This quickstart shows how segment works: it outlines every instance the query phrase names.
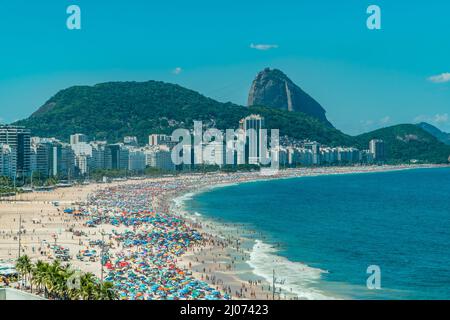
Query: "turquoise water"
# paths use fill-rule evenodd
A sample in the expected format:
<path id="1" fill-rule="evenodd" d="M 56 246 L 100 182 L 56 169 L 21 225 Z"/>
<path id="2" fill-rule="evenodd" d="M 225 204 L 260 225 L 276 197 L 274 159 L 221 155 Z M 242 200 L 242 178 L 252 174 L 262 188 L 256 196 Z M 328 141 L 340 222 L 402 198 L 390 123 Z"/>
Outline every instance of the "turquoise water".
<path id="1" fill-rule="evenodd" d="M 187 210 L 230 223 L 244 223 L 248 228 L 260 232 L 250 263 L 258 274 L 270 279 L 272 267 L 285 282 L 284 287 L 308 298 L 332 297 L 358 299 L 450 299 L 450 168 L 422 169 L 392 172 L 311 177 L 248 183 L 216 189 L 197 195 L 186 203 Z M 375 264 L 381 269 L 381 290 L 367 290 L 367 267 Z M 275 264 L 274 256 L 279 258 Z"/>

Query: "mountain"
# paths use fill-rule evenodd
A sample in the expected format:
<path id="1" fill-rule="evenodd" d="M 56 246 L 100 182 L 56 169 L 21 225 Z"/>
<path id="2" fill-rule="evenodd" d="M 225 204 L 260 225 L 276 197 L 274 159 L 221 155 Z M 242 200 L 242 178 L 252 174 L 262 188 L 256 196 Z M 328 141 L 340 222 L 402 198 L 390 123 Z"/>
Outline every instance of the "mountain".
<path id="1" fill-rule="evenodd" d="M 194 120 L 202 120 L 206 128 L 214 127 L 220 129 L 236 129 L 240 119 L 252 114 L 259 114 L 264 116 L 267 128 L 279 128 L 281 136 L 286 135 L 298 139 L 311 139 L 329 146 L 355 146 L 366 150 L 370 140 L 376 138 L 385 140 L 389 160 L 400 162 L 414 159 L 441 163 L 446 161 L 450 154 L 450 146 L 446 146 L 429 133 L 415 125 L 402 125 L 385 128 L 358 136 L 352 137 L 317 119 L 302 112 L 294 112 L 263 106 L 245 107 L 230 103 L 221 103 L 178 85 L 154 81 L 146 82 L 114 82 L 98 84 L 93 86 L 76 86 L 60 91 L 28 118 L 14 123 L 30 128 L 33 135 L 45 137 L 55 137 L 67 142 L 70 135 L 76 133 L 84 133 L 89 135 L 91 139 L 105 139 L 112 143 L 123 140 L 123 136 L 137 136 L 140 144 L 148 143 L 148 134 L 159 133 L 171 134 L 176 128 L 192 128 Z"/>
<path id="2" fill-rule="evenodd" d="M 436 127 L 430 124 L 423 122 L 420 123 L 416 125 L 418 126 L 426 131 L 435 137 L 440 141 L 448 145 L 450 145 L 450 133 L 447 133 L 442 131 Z"/>
<path id="3" fill-rule="evenodd" d="M 258 105 L 262 105 L 283 110 L 290 111 L 302 112 L 315 118 L 329 126 L 332 126 L 326 117 L 326 111 L 320 104 L 293 82 L 281 71 L 277 69 L 267 68 L 260 72 L 259 72 L 252 84 L 248 98 L 248 106 Z"/>
<path id="4" fill-rule="evenodd" d="M 141 144 L 147 143 L 149 133 L 162 133 L 171 134 L 175 128 L 191 128 L 194 120 L 202 120 L 205 127 L 215 127 L 219 129 L 238 128 L 239 120 L 253 113 L 258 113 L 265 117 L 267 128 L 280 128 L 280 135 L 288 135 L 294 138 L 303 139 L 310 138 L 329 145 L 351 145 L 352 141 L 351 137 L 303 113 L 295 113 L 259 106 L 253 106 L 249 108 L 229 103 L 221 103 L 178 85 L 154 81 L 146 82 L 114 82 L 98 84 L 94 86 L 76 86 L 60 91 L 28 118 L 15 124 L 31 128 L 34 135 L 55 137 L 67 142 L 69 135 L 77 132 L 89 134 L 92 139 L 106 139 L 112 142 L 120 141 L 123 137 L 128 135 L 137 136 Z"/>
<path id="5" fill-rule="evenodd" d="M 366 148 L 370 140 L 375 139 L 380 139 L 384 140 L 386 148 L 386 154 L 387 158 L 400 162 L 407 162 L 412 159 L 435 163 L 445 163 L 450 160 L 450 146 L 445 145 L 428 132 L 417 126 L 412 124 L 400 124 L 366 133 L 355 137 L 355 145 L 360 148 Z"/>

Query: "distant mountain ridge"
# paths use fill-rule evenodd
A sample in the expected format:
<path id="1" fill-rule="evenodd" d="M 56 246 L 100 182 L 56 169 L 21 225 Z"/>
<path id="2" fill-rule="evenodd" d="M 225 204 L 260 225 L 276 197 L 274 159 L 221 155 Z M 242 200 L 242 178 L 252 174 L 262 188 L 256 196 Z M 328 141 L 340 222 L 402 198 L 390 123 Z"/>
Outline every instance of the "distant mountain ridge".
<path id="1" fill-rule="evenodd" d="M 410 160 L 429 161 L 437 163 L 443 163 L 450 162 L 450 147 L 437 140 L 434 136 L 421 128 L 413 124 L 401 124 L 379 129 L 355 137 L 357 147 L 363 148 L 371 139 L 381 139 L 385 142 L 387 158 L 402 162 L 406 162 Z"/>
<path id="2" fill-rule="evenodd" d="M 330 126 L 333 125 L 327 120 L 325 109 L 313 98 L 305 92 L 290 79 L 281 71 L 277 69 L 267 68 L 258 73 L 252 84 L 248 97 L 248 106 L 258 105 L 262 105 L 287 111 L 296 112 L 302 112 L 317 119 Z"/>
<path id="3" fill-rule="evenodd" d="M 382 129 L 355 137 L 350 136 L 319 120 L 302 112 L 292 112 L 264 106 L 245 107 L 230 103 L 222 103 L 206 97 L 195 91 L 173 84 L 156 81 L 146 82 L 115 82 L 103 83 L 92 86 L 76 86 L 60 91 L 28 118 L 14 123 L 30 128 L 33 135 L 45 137 L 55 137 L 67 142 L 70 135 L 76 133 L 85 133 L 92 139 L 105 139 L 112 143 L 122 140 L 125 135 L 137 136 L 141 145 L 147 143 L 149 133 L 162 133 L 171 134 L 175 128 L 192 128 L 194 120 L 201 120 L 206 128 L 213 127 L 223 130 L 238 127 L 239 120 L 251 114 L 259 114 L 265 117 L 266 128 L 280 128 L 280 135 L 286 135 L 296 139 L 310 139 L 329 146 L 355 146 L 367 150 L 369 141 L 374 138 L 385 139 L 387 147 L 387 155 L 393 161 L 406 161 L 413 159 L 442 163 L 447 161 L 450 154 L 450 147 L 440 142 L 432 135 L 415 125 L 401 125 Z"/>
<path id="4" fill-rule="evenodd" d="M 156 81 L 146 82 L 117 82 L 103 83 L 92 86 L 76 86 L 60 91 L 29 117 L 16 123 L 28 127 L 33 130 L 33 135 L 46 136 L 52 136 L 67 141 L 69 135 L 76 132 L 85 133 L 96 139 L 106 139 L 113 142 L 121 140 L 125 136 L 130 135 L 137 136 L 141 144 L 147 142 L 149 133 L 162 133 L 171 134 L 175 128 L 191 128 L 194 120 L 202 120 L 205 127 L 214 127 L 219 129 L 238 128 L 239 120 L 253 113 L 257 113 L 265 116 L 267 127 L 280 128 L 280 134 L 299 139 L 311 138 L 325 144 L 336 145 L 351 145 L 352 141 L 351 137 L 332 127 L 328 127 L 318 120 L 303 113 L 293 113 L 261 106 L 254 106 L 249 108 L 229 103 L 221 103 L 178 85 Z"/>
<path id="5" fill-rule="evenodd" d="M 418 126 L 434 136 L 435 137 L 440 141 L 447 145 L 450 145 L 450 133 L 447 133 L 442 131 L 436 127 L 430 124 L 425 122 L 422 122 L 416 125 Z"/>

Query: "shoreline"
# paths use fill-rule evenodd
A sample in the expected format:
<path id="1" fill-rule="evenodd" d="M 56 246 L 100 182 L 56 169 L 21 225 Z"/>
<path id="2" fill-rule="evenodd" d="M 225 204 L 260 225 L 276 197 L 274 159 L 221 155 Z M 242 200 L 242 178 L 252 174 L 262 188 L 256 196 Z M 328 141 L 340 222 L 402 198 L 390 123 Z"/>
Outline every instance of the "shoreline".
<path id="1" fill-rule="evenodd" d="M 226 228 L 221 230 L 212 219 L 197 216 L 193 213 L 181 212 L 182 208 L 174 208 L 189 198 L 211 190 L 244 183 L 325 175 L 371 173 L 414 169 L 448 167 L 437 165 L 406 165 L 408 166 L 357 167 L 333 167 L 290 169 L 281 171 L 275 176 L 263 176 L 258 173 L 225 173 L 191 174 L 186 175 L 115 182 L 110 184 L 99 184 L 58 189 L 42 193 L 22 194 L 20 201 L 2 199 L 0 203 L 0 262 L 10 262 L 15 259 L 17 248 L 17 219 L 19 214 L 25 216 L 25 229 L 28 233 L 23 236 L 23 251 L 33 259 L 53 260 L 49 249 L 55 235 L 58 243 L 70 249 L 72 257 L 69 261 L 74 267 L 85 272 L 92 272 L 99 277 L 101 267 L 97 257 L 97 261 L 80 261 L 74 258 L 77 251 L 84 250 L 99 250 L 97 246 L 89 244 L 102 239 L 99 231 L 85 225 L 93 216 L 74 217 L 63 213 L 63 204 L 88 203 L 93 195 L 114 190 L 122 191 L 133 190 L 138 194 L 148 187 L 150 194 L 148 207 L 156 212 L 164 212 L 168 217 L 181 218 L 190 230 L 196 230 L 205 238 L 201 241 L 187 244 L 180 255 L 173 255 L 169 263 L 187 274 L 221 292 L 221 297 L 228 295 L 234 299 L 272 299 L 267 277 L 255 275 L 249 262 L 255 240 L 264 241 L 263 235 L 251 234 L 252 239 L 248 239 L 245 235 L 252 232 L 244 227 L 224 223 Z M 121 252 L 135 252 L 140 246 L 125 249 L 122 242 L 110 236 L 111 252 L 112 256 L 120 256 Z M 126 227 L 104 224 L 101 226 L 110 234 L 124 232 Z M 132 228 L 136 233 L 151 229 L 151 224 L 145 222 Z M 77 207 L 89 210 L 99 206 L 93 201 L 89 205 Z M 123 199 L 126 204 L 136 201 L 131 193 Z M 46 240 L 46 249 L 44 254 L 35 249 L 43 247 L 42 240 Z M 299 297 L 288 292 L 283 292 L 285 299 Z M 51 201 L 60 201 L 60 207 L 54 207 Z M 86 234 L 78 236 L 72 230 Z M 108 208 L 111 212 L 115 211 L 114 207 Z M 261 236 L 258 240 L 253 236 Z M 34 206 L 40 204 L 37 210 Z M 40 219 L 36 224 L 34 219 Z"/>
<path id="2" fill-rule="evenodd" d="M 431 165 L 418 165 L 406 166 L 402 165 L 400 166 L 362 167 L 339 167 L 343 171 L 337 172 L 332 171 L 335 168 L 319 168 L 315 170 L 310 168 L 305 169 L 313 172 L 312 174 L 302 175 L 295 175 L 299 170 L 294 169 L 284 176 L 276 177 L 251 179 L 244 181 L 203 186 L 198 188 L 194 188 L 172 199 L 171 200 L 176 211 L 181 214 L 187 219 L 202 220 L 203 223 L 208 225 L 213 224 L 214 228 L 210 228 L 205 232 L 212 233 L 214 236 L 223 237 L 222 231 L 218 233 L 213 230 L 226 223 L 222 221 L 216 221 L 214 217 L 196 216 L 196 214 L 189 211 L 184 205 L 185 202 L 200 194 L 209 192 L 216 189 L 234 186 L 239 184 L 261 182 L 274 180 L 291 179 L 297 179 L 305 177 L 310 177 L 332 175 L 366 174 L 373 173 L 389 172 L 420 169 L 431 169 L 449 166 Z M 275 256 L 286 260 L 287 263 L 297 264 L 300 269 L 310 268 L 313 273 L 327 273 L 327 271 L 309 267 L 299 262 L 293 262 L 284 257 L 278 255 L 274 244 L 266 243 L 260 239 L 250 239 L 245 236 L 235 236 L 241 242 L 248 242 L 252 243 L 252 247 L 240 253 L 239 257 L 245 257 L 244 266 L 227 273 L 222 272 L 219 274 L 226 277 L 231 276 L 242 285 L 248 285 L 249 271 L 253 274 L 258 287 L 267 288 L 264 290 L 259 290 L 259 297 L 263 299 L 267 299 L 271 298 L 270 289 L 271 284 L 269 274 L 262 274 L 255 271 L 256 267 L 250 260 L 250 255 L 254 253 L 256 246 L 264 246 L 266 251 L 268 251 Z M 309 287 L 309 293 L 317 299 L 340 299 L 344 298 L 331 293 L 323 292 L 319 289 Z M 282 289 L 279 293 L 280 298 L 283 294 L 285 299 L 301 299 L 306 297 L 300 297 L 290 290 L 288 285 L 281 285 Z M 186 258 L 190 263 L 199 262 L 193 259 L 194 253 L 186 254 Z M 217 267 L 214 263 L 204 263 L 199 265 L 211 265 Z M 201 272 L 196 272 L 197 276 L 204 274 Z M 245 276 L 239 276 L 244 272 Z M 237 248 L 232 248 L 235 252 Z"/>

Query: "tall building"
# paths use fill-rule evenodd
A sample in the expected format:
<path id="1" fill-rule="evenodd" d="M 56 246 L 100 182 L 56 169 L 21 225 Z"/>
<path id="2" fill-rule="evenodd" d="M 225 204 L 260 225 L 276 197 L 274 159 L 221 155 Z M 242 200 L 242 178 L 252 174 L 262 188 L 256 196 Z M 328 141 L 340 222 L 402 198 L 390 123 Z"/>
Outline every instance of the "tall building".
<path id="1" fill-rule="evenodd" d="M 262 130 L 265 124 L 264 118 L 262 116 L 253 114 L 241 120 L 240 119 L 239 128 L 243 130 L 246 138 L 245 149 L 245 156 L 248 164 L 259 164 L 262 156 L 262 148 L 263 150 L 262 141 Z"/>
<path id="2" fill-rule="evenodd" d="M 162 147 L 153 147 L 145 150 L 146 160 L 146 164 L 147 166 L 155 168 L 166 171 L 170 171 L 175 170 L 175 166 L 172 160 L 170 148 Z"/>
<path id="3" fill-rule="evenodd" d="M 101 169 L 105 169 L 106 167 L 106 157 L 105 159 L 106 151 L 106 145 L 107 145 L 106 141 L 94 141 L 96 142 L 91 142 L 90 145 L 92 148 L 92 157 L 91 157 L 88 165 L 89 167 L 89 171 L 91 171 Z"/>
<path id="4" fill-rule="evenodd" d="M 310 143 L 305 143 L 305 148 L 309 150 L 311 150 L 313 156 L 312 163 L 313 161 L 313 165 L 320 165 L 321 163 L 321 159 L 320 154 L 321 156 L 320 149 L 321 145 L 317 142 L 308 142 Z"/>
<path id="5" fill-rule="evenodd" d="M 91 160 L 93 156 L 93 147 L 91 144 L 84 142 L 78 142 L 80 143 L 71 144 L 70 146 L 74 154 L 75 160 L 75 164 L 76 174 L 85 175 L 89 172 Z M 103 163 L 102 166 L 103 168 Z"/>
<path id="6" fill-rule="evenodd" d="M 385 144 L 383 140 L 378 139 L 374 139 L 370 141 L 369 146 L 370 153 L 374 154 L 373 155 L 373 158 L 375 162 L 382 162 L 386 160 L 385 149 Z"/>
<path id="7" fill-rule="evenodd" d="M 50 168 L 51 166 L 51 160 L 52 160 L 51 156 L 53 147 L 51 143 L 40 143 L 35 146 L 36 158 L 36 171 L 39 175 L 41 177 L 45 178 L 50 176 L 51 174 Z"/>
<path id="8" fill-rule="evenodd" d="M 120 143 L 116 144 L 105 145 L 105 169 L 115 169 L 128 170 L 129 158 L 129 153 L 128 149 L 123 146 L 124 145 Z"/>
<path id="9" fill-rule="evenodd" d="M 31 172 L 30 170 L 31 166 L 30 162 L 31 150 L 31 134 L 30 130 L 23 127 L 16 126 L 0 125 L 0 144 L 5 144 L 9 145 L 13 153 L 15 153 L 16 169 L 16 173 L 18 177 L 29 176 Z"/>
<path id="10" fill-rule="evenodd" d="M 4 176 L 8 177 L 12 179 L 17 176 L 16 175 L 16 161 L 15 157 L 16 155 L 9 145 L 4 144 L 0 144 L 0 176 Z"/>
<path id="11" fill-rule="evenodd" d="M 42 177 L 49 177 L 70 178 L 74 176 L 75 172 L 75 156 L 70 146 L 66 144 L 54 141 L 44 141 L 39 143 L 35 146 L 36 168 L 36 172 Z"/>
<path id="12" fill-rule="evenodd" d="M 88 137 L 86 135 L 78 133 L 70 136 L 70 144 L 72 145 L 82 143 L 87 143 L 88 141 Z"/>
<path id="13" fill-rule="evenodd" d="M 144 171 L 146 167 L 146 156 L 144 152 L 140 149 L 130 149 L 129 152 L 129 162 L 128 167 L 130 171 L 138 171 L 136 172 Z"/>
<path id="14" fill-rule="evenodd" d="M 225 159 L 226 151 L 226 146 L 223 142 L 213 141 L 214 142 L 209 142 L 203 149 L 203 163 L 209 165 L 214 165 L 223 166 L 225 163 L 226 157 Z"/>
<path id="15" fill-rule="evenodd" d="M 89 155 L 80 154 L 75 156 L 75 166 L 77 170 L 77 175 L 81 175 L 82 176 L 86 175 L 89 171 L 90 167 L 89 165 L 91 157 L 87 156 Z"/>

